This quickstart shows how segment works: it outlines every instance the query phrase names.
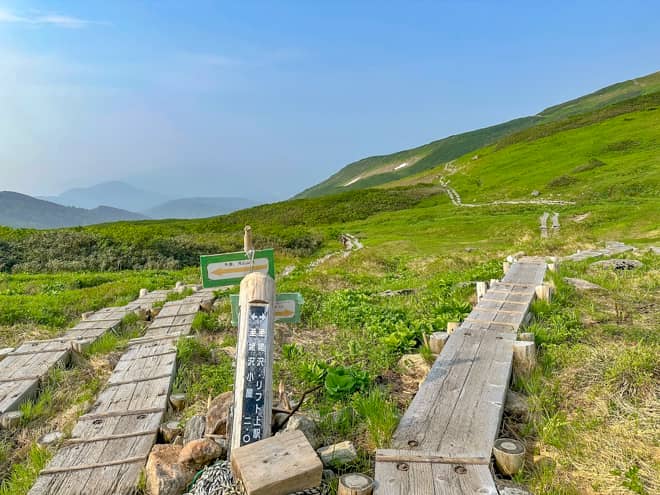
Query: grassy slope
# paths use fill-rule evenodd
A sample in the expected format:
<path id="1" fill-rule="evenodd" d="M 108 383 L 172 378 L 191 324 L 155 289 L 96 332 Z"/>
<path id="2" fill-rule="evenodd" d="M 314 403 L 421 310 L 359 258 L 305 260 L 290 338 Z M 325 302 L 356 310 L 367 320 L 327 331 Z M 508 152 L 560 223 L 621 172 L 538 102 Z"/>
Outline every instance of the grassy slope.
<path id="1" fill-rule="evenodd" d="M 300 193 L 297 197 L 310 197 L 324 195 L 347 190 L 368 188 L 398 180 L 427 170 L 494 142 L 503 137 L 534 126 L 557 121 L 575 115 L 595 110 L 631 98 L 660 91 L 660 71 L 646 76 L 608 86 L 588 95 L 545 109 L 536 116 L 517 119 L 501 124 L 445 138 L 413 149 L 391 154 L 366 158 L 348 165 L 326 180 Z M 411 165 L 393 172 L 394 167 L 406 161 Z M 359 176 L 364 177 L 348 187 L 344 185 Z"/>

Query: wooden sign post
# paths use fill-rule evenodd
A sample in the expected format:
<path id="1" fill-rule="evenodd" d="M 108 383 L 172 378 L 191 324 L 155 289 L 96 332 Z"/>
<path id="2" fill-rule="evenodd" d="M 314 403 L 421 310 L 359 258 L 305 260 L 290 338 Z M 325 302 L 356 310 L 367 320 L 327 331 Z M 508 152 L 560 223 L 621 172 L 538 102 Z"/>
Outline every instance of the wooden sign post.
<path id="1" fill-rule="evenodd" d="M 236 360 L 236 371 L 234 391 L 233 414 L 229 450 L 267 438 L 271 435 L 272 393 L 273 335 L 275 312 L 275 282 L 268 274 L 253 272 L 245 276 L 240 284 L 238 338 Z"/>

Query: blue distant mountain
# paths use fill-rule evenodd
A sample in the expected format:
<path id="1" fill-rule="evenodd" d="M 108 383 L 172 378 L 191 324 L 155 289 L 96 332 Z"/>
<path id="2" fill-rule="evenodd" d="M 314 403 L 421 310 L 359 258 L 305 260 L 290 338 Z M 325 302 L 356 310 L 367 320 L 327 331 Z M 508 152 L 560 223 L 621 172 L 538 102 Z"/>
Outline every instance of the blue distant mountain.
<path id="1" fill-rule="evenodd" d="M 78 226 L 125 220 L 140 220 L 148 218 L 144 215 L 106 206 L 98 206 L 92 209 L 63 206 L 58 204 L 11 191 L 1 191 L 0 196 L 0 225 L 15 227 L 43 229 Z"/>
<path id="2" fill-rule="evenodd" d="M 141 218 L 161 219 L 166 218 L 204 218 L 229 213 L 233 211 L 253 206 L 259 203 L 250 199 L 234 197 L 208 197 L 174 198 L 167 195 L 142 189 L 121 181 L 110 181 L 87 187 L 70 189 L 59 195 L 38 198 L 59 205 L 90 209 L 103 205 L 131 212 L 137 212 Z"/>

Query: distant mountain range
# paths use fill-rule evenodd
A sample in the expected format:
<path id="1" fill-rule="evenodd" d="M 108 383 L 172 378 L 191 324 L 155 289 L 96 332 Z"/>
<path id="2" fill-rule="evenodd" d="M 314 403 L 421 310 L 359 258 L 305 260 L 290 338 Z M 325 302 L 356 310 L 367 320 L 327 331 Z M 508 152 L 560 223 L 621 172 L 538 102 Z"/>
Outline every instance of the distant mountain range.
<path id="1" fill-rule="evenodd" d="M 104 205 L 136 212 L 140 212 L 174 199 L 166 195 L 140 189 L 124 182 L 118 181 L 109 181 L 86 187 L 82 187 L 70 189 L 57 196 L 40 197 L 38 198 L 66 206 L 73 206 L 81 208 L 94 208 L 100 205 Z"/>
<path id="2" fill-rule="evenodd" d="M 0 225 L 41 229 L 86 225 L 124 220 L 140 220 L 148 218 L 143 215 L 107 206 L 100 206 L 90 209 L 63 206 L 55 203 L 37 199 L 27 195 L 9 191 L 1 191 L 0 196 Z"/>
<path id="3" fill-rule="evenodd" d="M 0 225 L 40 229 L 65 227 L 126 220 L 163 219 L 168 218 L 203 218 L 215 216 L 256 205 L 255 201 L 243 198 L 229 197 L 187 198 L 172 198 L 162 194 L 144 190 L 122 182 L 115 181 L 98 184 L 85 188 L 76 188 L 68 190 L 58 196 L 34 197 L 15 192 L 5 191 L 0 193 Z"/>

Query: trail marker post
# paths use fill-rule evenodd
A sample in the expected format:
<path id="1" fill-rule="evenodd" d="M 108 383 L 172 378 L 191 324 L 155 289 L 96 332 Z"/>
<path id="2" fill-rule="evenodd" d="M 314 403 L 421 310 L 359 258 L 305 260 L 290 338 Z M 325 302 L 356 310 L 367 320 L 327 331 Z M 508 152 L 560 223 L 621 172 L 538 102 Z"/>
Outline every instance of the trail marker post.
<path id="1" fill-rule="evenodd" d="M 234 386 L 234 398 L 229 431 L 229 455 L 231 450 L 266 438 L 271 437 L 273 345 L 275 321 L 290 323 L 299 322 L 303 297 L 298 293 L 275 294 L 275 280 L 274 253 L 272 249 L 255 250 L 250 225 L 244 228 L 244 250 L 239 252 L 202 256 L 200 262 L 204 287 L 220 287 L 240 284 L 240 295 L 230 295 L 232 306 L 232 325 L 238 325 L 238 339 L 236 355 L 236 370 Z"/>
<path id="2" fill-rule="evenodd" d="M 273 335 L 275 296 L 275 281 L 269 276 L 257 271 L 246 276 L 241 283 L 239 310 L 238 338 L 233 413 L 231 429 L 230 450 L 271 436 Z"/>

